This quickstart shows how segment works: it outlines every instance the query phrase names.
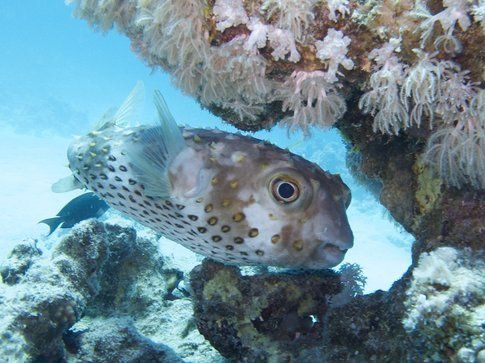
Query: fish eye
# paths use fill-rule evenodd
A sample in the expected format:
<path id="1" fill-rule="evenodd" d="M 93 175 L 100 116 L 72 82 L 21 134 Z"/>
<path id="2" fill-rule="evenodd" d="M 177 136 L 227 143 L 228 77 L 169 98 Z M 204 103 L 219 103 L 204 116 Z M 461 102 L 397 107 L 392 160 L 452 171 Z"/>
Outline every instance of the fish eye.
<path id="1" fill-rule="evenodd" d="M 280 178 L 277 178 L 272 181 L 272 191 L 273 195 L 278 202 L 283 203 L 289 203 L 293 202 L 299 198 L 300 192 L 299 188 L 296 182 Z"/>

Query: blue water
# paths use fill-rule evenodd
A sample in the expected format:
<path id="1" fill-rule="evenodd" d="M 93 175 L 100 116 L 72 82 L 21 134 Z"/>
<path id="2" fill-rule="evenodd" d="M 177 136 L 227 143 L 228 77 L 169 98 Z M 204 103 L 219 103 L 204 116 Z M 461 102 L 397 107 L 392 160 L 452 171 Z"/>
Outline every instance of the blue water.
<path id="1" fill-rule="evenodd" d="M 72 8 L 59 1 L 32 0 L 28 1 L 0 1 L 0 140 L 4 139 L 0 168 L 9 172 L 0 185 L 7 193 L 0 197 L 0 205 L 9 205 L 7 213 L 0 217 L 0 242 L 6 246 L 17 238 L 29 235 L 39 236 L 40 231 L 27 227 L 58 210 L 64 203 L 60 196 L 51 196 L 50 186 L 58 177 L 60 163 L 65 163 L 65 146 L 74 135 L 85 133 L 109 108 L 119 105 L 137 81 L 141 80 L 145 85 L 147 100 L 139 121 L 152 120 L 154 113 L 150 98 L 155 88 L 162 91 L 175 118 L 179 123 L 196 127 L 219 128 L 230 131 L 235 129 L 199 106 L 196 102 L 173 87 L 169 76 L 156 69 L 151 69 L 131 51 L 129 40 L 114 30 L 105 34 L 93 31 L 86 23 L 72 17 Z M 314 130 L 312 137 L 306 140 L 299 134 L 287 135 L 286 130 L 276 127 L 270 131 L 258 132 L 254 136 L 266 139 L 282 147 L 289 147 L 292 151 L 320 164 L 324 169 L 340 174 L 353 191 L 353 201 L 349 211 L 349 219 L 355 235 L 355 247 L 349 251 L 346 261 L 361 264 L 368 279 L 367 291 L 386 289 L 406 270 L 410 263 L 411 236 L 404 232 L 388 215 L 375 198 L 353 179 L 345 165 L 345 146 L 336 131 Z"/>

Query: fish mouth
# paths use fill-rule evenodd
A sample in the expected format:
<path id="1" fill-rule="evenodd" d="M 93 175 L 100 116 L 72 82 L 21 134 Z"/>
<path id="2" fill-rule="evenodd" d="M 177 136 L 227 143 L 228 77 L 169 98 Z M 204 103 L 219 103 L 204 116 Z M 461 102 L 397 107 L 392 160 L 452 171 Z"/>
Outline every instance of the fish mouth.
<path id="1" fill-rule="evenodd" d="M 349 248 L 343 248 L 333 243 L 325 242 L 323 246 L 322 248 L 321 246 L 321 252 L 324 258 L 330 266 L 335 266 L 342 262 L 348 249 Z"/>
<path id="2" fill-rule="evenodd" d="M 346 249 L 342 248 L 335 244 L 331 243 L 325 243 L 323 247 L 323 249 L 326 253 L 337 254 L 341 253 L 345 254 L 348 250 L 348 248 Z"/>

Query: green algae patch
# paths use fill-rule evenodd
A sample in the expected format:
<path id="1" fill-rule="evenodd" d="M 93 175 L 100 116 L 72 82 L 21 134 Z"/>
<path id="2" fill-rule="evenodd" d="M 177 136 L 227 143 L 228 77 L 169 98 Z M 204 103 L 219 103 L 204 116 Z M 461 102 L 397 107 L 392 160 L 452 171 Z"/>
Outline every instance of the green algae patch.
<path id="1" fill-rule="evenodd" d="M 432 170 L 427 167 L 422 157 L 419 157 L 413 167 L 413 171 L 417 178 L 417 186 L 415 194 L 415 199 L 419 207 L 420 214 L 426 214 L 435 208 L 435 207 L 440 200 L 442 194 L 441 190 L 442 182 L 440 178 L 436 178 Z"/>
<path id="2" fill-rule="evenodd" d="M 218 297 L 225 303 L 232 301 L 242 301 L 242 296 L 241 292 L 237 289 L 237 280 L 231 272 L 226 270 L 219 270 L 214 276 L 204 287 L 203 294 L 204 299 L 208 300 L 212 300 L 213 298 Z"/>

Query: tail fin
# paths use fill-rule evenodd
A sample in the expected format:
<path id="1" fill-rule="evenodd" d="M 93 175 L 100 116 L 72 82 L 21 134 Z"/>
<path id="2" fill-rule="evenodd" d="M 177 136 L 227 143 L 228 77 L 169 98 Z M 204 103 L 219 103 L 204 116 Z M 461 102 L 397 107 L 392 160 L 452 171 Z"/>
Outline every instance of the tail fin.
<path id="1" fill-rule="evenodd" d="M 63 220 L 61 217 L 57 216 L 56 217 L 45 219 L 37 223 L 44 223 L 48 225 L 50 229 L 50 230 L 48 235 L 52 234 L 56 229 L 63 221 Z"/>

